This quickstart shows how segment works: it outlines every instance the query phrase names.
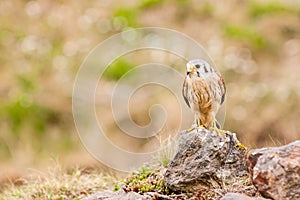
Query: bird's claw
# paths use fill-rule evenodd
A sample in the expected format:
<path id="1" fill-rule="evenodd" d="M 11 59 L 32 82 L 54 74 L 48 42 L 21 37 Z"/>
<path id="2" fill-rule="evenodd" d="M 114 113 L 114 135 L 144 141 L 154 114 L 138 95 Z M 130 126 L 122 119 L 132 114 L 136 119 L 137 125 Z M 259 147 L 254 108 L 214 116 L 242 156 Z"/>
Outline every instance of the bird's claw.
<path id="1" fill-rule="evenodd" d="M 226 134 L 227 132 L 225 130 L 219 129 L 216 127 L 212 127 L 209 129 L 216 131 L 217 132 L 219 137 L 221 137 L 222 134 Z M 246 149 L 246 146 L 244 145 L 239 141 L 238 140 L 236 146 L 242 149 Z"/>
<path id="2" fill-rule="evenodd" d="M 189 132 L 190 132 L 195 129 L 198 128 L 204 128 L 204 126 L 202 125 L 195 125 L 197 126 L 193 126 L 190 128 L 186 130 Z"/>
<path id="3" fill-rule="evenodd" d="M 222 134 L 224 134 L 228 133 L 224 130 L 220 129 L 215 126 L 210 128 L 212 130 L 213 130 L 217 132 L 219 137 L 221 137 Z"/>
<path id="4" fill-rule="evenodd" d="M 246 149 L 246 146 L 242 144 L 242 143 L 238 141 L 237 144 L 238 147 L 242 149 Z"/>
<path id="5" fill-rule="evenodd" d="M 197 127 L 190 127 L 192 128 L 188 128 L 187 131 L 190 132 L 196 128 Z"/>

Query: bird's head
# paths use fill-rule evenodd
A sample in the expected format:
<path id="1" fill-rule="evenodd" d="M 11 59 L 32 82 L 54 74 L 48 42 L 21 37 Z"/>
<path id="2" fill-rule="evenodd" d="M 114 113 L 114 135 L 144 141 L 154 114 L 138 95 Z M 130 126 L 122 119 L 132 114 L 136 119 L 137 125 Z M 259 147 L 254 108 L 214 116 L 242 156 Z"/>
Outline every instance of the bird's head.
<path id="1" fill-rule="evenodd" d="M 195 75 L 199 77 L 202 75 L 200 74 L 204 74 L 213 72 L 213 70 L 209 64 L 205 61 L 200 59 L 196 59 L 189 61 L 186 66 L 186 69 L 187 75 L 191 76 Z"/>

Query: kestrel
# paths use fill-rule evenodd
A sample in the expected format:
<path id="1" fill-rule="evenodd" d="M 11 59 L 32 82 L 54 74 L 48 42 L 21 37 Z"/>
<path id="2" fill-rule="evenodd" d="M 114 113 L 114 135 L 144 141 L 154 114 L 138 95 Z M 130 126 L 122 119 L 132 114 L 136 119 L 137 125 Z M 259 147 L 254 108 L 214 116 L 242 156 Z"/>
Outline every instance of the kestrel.
<path id="1" fill-rule="evenodd" d="M 216 120 L 216 115 L 225 98 L 226 89 L 224 81 L 220 74 L 205 61 L 200 59 L 196 59 L 188 62 L 186 66 L 186 72 L 187 74 L 184 80 L 182 92 L 184 99 L 187 104 L 191 109 L 194 114 L 195 121 L 194 124 L 198 127 L 202 126 L 207 129 L 212 128 L 220 128 Z"/>

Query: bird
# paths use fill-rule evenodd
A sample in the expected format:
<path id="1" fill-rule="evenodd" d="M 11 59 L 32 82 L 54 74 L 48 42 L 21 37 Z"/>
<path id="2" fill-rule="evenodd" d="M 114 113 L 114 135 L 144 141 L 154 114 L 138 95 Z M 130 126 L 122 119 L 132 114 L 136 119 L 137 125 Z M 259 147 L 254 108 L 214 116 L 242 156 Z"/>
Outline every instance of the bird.
<path id="1" fill-rule="evenodd" d="M 203 127 L 206 129 L 215 129 L 219 130 L 220 126 L 216 119 L 216 115 L 219 109 L 225 100 L 226 88 L 224 80 L 220 74 L 210 65 L 204 60 L 200 59 L 194 59 L 189 61 L 186 65 L 186 75 L 184 79 L 182 90 L 182 94 L 185 101 L 188 106 L 192 111 L 194 115 L 194 122 L 192 127 Z"/>

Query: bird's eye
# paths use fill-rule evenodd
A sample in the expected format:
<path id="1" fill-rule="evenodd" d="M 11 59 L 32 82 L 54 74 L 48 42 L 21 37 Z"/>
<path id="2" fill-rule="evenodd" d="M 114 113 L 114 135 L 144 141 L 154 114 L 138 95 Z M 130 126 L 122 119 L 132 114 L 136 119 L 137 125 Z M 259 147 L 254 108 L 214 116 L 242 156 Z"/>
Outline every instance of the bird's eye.
<path id="1" fill-rule="evenodd" d="M 197 67 L 195 68 L 200 68 L 200 65 L 198 64 L 194 65 Z"/>

